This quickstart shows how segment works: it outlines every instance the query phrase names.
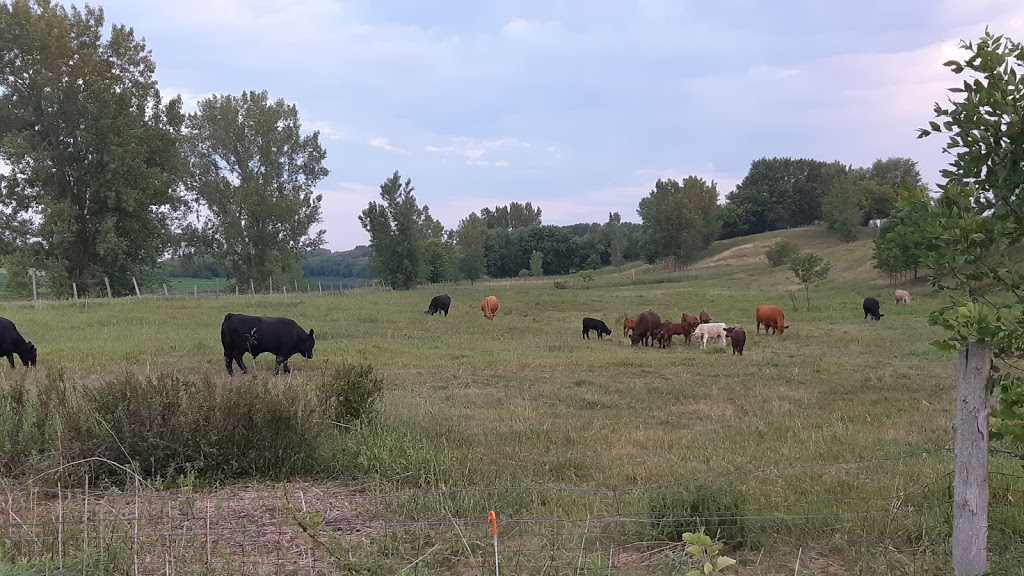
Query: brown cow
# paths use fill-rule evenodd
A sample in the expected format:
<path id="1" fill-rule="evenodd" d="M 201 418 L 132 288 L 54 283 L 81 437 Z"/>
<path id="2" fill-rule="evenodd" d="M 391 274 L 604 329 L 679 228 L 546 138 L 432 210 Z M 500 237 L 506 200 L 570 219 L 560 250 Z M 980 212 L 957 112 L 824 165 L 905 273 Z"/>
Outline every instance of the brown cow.
<path id="1" fill-rule="evenodd" d="M 706 324 L 711 322 L 712 320 L 709 314 L 704 310 L 702 310 L 699 315 L 699 320 L 701 324 Z"/>
<path id="2" fill-rule="evenodd" d="M 671 346 L 673 336 L 679 335 L 683 335 L 687 344 L 689 344 L 693 329 L 689 324 L 680 322 L 681 323 L 663 322 L 659 328 L 656 336 L 662 348 Z"/>
<path id="3" fill-rule="evenodd" d="M 742 328 L 734 327 L 726 327 L 725 331 L 726 333 L 726 337 L 730 339 L 732 344 L 732 350 L 734 355 L 737 354 L 742 355 L 745 342 L 745 332 Z"/>
<path id="4" fill-rule="evenodd" d="M 626 317 L 623 322 L 623 337 L 626 338 L 629 334 L 633 332 L 635 328 L 635 320 L 631 318 Z"/>
<path id="5" fill-rule="evenodd" d="M 661 324 L 660 316 L 654 311 L 649 309 L 638 316 L 635 325 L 633 334 L 630 335 L 630 339 L 633 346 L 638 345 L 642 340 L 645 346 L 653 345 L 654 332 Z"/>
<path id="6" fill-rule="evenodd" d="M 762 325 L 764 326 L 767 334 L 769 328 L 781 335 L 789 326 L 784 324 L 784 311 L 778 306 L 761 304 L 757 307 L 755 312 L 758 334 Z"/>
<path id="7" fill-rule="evenodd" d="M 685 344 L 689 345 L 691 341 L 691 337 L 696 327 L 700 325 L 700 321 L 697 317 L 684 313 L 683 313 L 681 317 L 680 323 L 687 325 L 689 329 L 684 335 L 685 339 Z"/>
<path id="8" fill-rule="evenodd" d="M 486 318 L 492 321 L 499 307 L 498 299 L 494 295 L 489 295 L 481 302 L 481 310 Z"/>

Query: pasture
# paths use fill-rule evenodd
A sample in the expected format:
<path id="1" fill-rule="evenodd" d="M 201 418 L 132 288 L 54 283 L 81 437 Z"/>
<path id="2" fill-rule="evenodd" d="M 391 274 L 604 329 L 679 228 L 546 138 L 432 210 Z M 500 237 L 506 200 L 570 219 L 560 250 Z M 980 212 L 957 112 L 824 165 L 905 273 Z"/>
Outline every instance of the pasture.
<path id="1" fill-rule="evenodd" d="M 317 334 L 314 359 L 292 358 L 293 375 L 275 380 L 275 386 L 289 387 L 346 359 L 372 363 L 387 383 L 380 423 L 338 440 L 349 460 L 306 481 L 319 487 L 356 486 L 381 498 L 359 500 L 364 517 L 409 521 L 411 528 L 388 532 L 388 547 L 372 540 L 355 548 L 391 562 L 383 572 L 397 571 L 430 550 L 417 569 L 474 573 L 492 570 L 487 511 L 522 522 L 503 527 L 507 573 L 665 573 L 678 559 L 649 532 L 649 519 L 713 513 L 723 533 L 744 526 L 730 555 L 742 559 L 739 574 L 792 574 L 797 561 L 805 573 L 938 574 L 947 572 L 955 356 L 928 345 L 943 334 L 925 321 L 939 301 L 922 282 L 911 285 L 912 306 L 894 306 L 891 286 L 870 267 L 870 240 L 839 245 L 821 230 L 802 229 L 720 243 L 706 261 L 679 273 L 635 265 L 603 270 L 585 287 L 577 277 L 500 281 L 399 292 L 356 290 L 342 293 L 127 300 L 2 304 L 0 308 L 39 349 L 39 374 L 0 368 L 0 386 L 58 369 L 85 384 L 129 370 L 144 374 L 169 371 L 227 381 L 218 330 L 225 312 L 289 316 Z M 670 349 L 631 347 L 621 334 L 622 319 L 649 308 L 669 321 L 707 309 L 714 320 L 744 327 L 748 339 L 743 357 L 711 345 L 706 351 L 677 337 Z M 795 311 L 788 292 L 798 288 L 785 268 L 770 268 L 758 257 L 770 240 L 781 235 L 825 255 L 835 264 L 829 281 L 812 291 L 809 311 L 800 292 Z M 992 463 L 992 549 L 1007 555 L 1024 533 L 1024 513 L 1012 504 L 1024 491 L 1020 465 L 996 456 Z M 790 328 L 782 335 L 755 334 L 754 309 L 760 303 L 782 305 Z M 613 330 L 612 341 L 582 340 L 580 323 L 584 315 L 604 319 Z M 449 317 L 423 315 L 431 296 L 444 290 L 453 298 Z M 864 321 L 861 303 L 865 296 L 879 297 L 884 319 Z M 501 307 L 493 322 L 483 318 L 478 305 L 488 293 L 498 296 Z M 265 355 L 248 364 L 257 378 L 270 378 L 274 359 Z M 573 286 L 556 290 L 555 279 Z"/>

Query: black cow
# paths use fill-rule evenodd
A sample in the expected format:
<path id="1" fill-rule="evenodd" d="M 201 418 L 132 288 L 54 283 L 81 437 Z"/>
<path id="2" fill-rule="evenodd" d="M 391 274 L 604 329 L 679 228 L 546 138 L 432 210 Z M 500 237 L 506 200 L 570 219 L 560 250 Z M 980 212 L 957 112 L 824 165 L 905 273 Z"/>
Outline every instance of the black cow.
<path id="1" fill-rule="evenodd" d="M 292 355 L 299 354 L 308 359 L 312 359 L 315 342 L 313 328 L 307 333 L 292 319 L 281 317 L 263 317 L 229 313 L 224 318 L 221 329 L 221 337 L 224 350 L 225 364 L 228 374 L 233 376 L 232 361 L 237 363 L 244 375 L 249 373 L 243 361 L 244 352 L 249 352 L 254 358 L 265 351 L 276 356 L 274 371 L 275 376 L 279 373 L 282 364 L 286 375 L 291 372 L 288 361 Z"/>
<path id="2" fill-rule="evenodd" d="M 432 316 L 436 313 L 444 312 L 445 318 L 448 314 L 451 301 L 450 295 L 445 294 L 433 296 L 430 302 L 428 308 L 424 313 Z"/>
<path id="3" fill-rule="evenodd" d="M 872 297 L 864 298 L 863 305 L 864 317 L 865 321 L 870 315 L 874 320 L 878 321 L 885 315 L 880 312 L 880 303 L 876 298 Z"/>
<path id="4" fill-rule="evenodd" d="M 37 362 L 37 350 L 31 341 L 26 341 L 19 332 L 13 322 L 6 318 L 0 317 L 0 356 L 5 356 L 10 364 L 11 368 L 15 368 L 14 354 L 17 354 L 25 367 L 36 366 Z"/>
<path id="5" fill-rule="evenodd" d="M 635 325 L 634 332 L 630 335 L 630 339 L 633 346 L 637 346 L 641 341 L 646 346 L 651 346 L 654 342 L 655 332 L 660 326 L 662 322 L 659 315 L 652 310 L 648 309 L 637 317 Z"/>
<path id="6" fill-rule="evenodd" d="M 595 318 L 585 317 L 582 322 L 582 332 L 584 340 L 590 338 L 589 334 L 592 329 L 597 332 L 599 340 L 602 339 L 602 335 L 611 335 L 612 332 L 604 321 Z"/>

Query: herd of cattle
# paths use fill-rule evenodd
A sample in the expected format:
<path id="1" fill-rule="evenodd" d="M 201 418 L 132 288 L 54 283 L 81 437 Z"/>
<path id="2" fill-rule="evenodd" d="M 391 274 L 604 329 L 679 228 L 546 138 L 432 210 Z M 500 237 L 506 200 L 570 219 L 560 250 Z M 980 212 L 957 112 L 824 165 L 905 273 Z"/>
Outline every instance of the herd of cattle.
<path id="1" fill-rule="evenodd" d="M 315 344 L 314 329 L 306 331 L 293 320 L 285 317 L 266 317 L 227 313 L 220 328 L 226 372 L 233 376 L 233 364 L 237 364 L 244 375 L 249 372 L 242 358 L 247 351 L 254 358 L 263 353 L 275 355 L 274 375 L 278 375 L 282 367 L 287 375 L 291 370 L 287 362 L 295 353 L 311 360 Z M 674 336 L 683 336 L 688 346 L 694 337 L 700 341 L 702 349 L 706 349 L 708 341 L 720 341 L 725 348 L 727 339 L 731 339 L 733 354 L 742 355 L 746 338 L 745 330 L 719 322 L 713 322 L 709 314 L 703 309 L 697 317 L 684 313 L 679 322 L 663 322 L 657 313 L 649 309 L 634 318 L 626 317 L 623 323 L 623 337 L 629 337 L 633 346 L 640 345 L 653 346 L 656 341 L 663 348 L 670 346 Z M 36 366 L 38 353 L 35 345 L 23 337 L 10 319 L 0 317 L 0 356 L 6 357 L 12 369 L 15 365 L 14 354 L 18 355 L 25 367 Z M 756 330 L 759 335 L 762 325 L 766 333 L 781 334 L 790 327 L 785 322 L 783 310 L 779 306 L 761 304 L 755 310 Z M 599 339 L 612 334 L 611 329 L 600 319 L 585 317 L 582 324 L 583 339 L 589 339 L 591 331 L 596 331 Z M 425 314 L 433 315 L 443 313 L 447 317 L 451 304 L 451 297 L 445 293 L 432 298 Z M 868 297 L 863 300 L 864 319 L 881 320 L 880 303 L 876 298 Z M 490 294 L 481 303 L 480 308 L 485 318 L 492 321 L 499 308 L 498 298 Z M 904 290 L 895 290 L 895 303 L 910 304 L 910 293 Z"/>

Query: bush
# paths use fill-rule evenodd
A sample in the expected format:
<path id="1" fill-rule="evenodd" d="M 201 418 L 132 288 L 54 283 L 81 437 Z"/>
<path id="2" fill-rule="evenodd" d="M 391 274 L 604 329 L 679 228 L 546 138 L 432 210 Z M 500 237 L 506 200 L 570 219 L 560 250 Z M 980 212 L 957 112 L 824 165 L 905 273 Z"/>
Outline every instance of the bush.
<path id="1" fill-rule="evenodd" d="M 652 497 L 650 504 L 650 515 L 653 530 L 652 539 L 679 543 L 686 532 L 696 532 L 703 528 L 711 538 L 725 542 L 730 545 L 742 546 L 746 538 L 742 495 L 737 490 L 724 485 L 698 484 L 687 489 L 673 492 L 662 492 Z"/>
<path id="2" fill-rule="evenodd" d="M 50 377 L 36 388 L 26 385 L 25 380 L 16 380 L 5 386 L 0 386 L 0 473 L 11 473 L 26 466 L 33 458 L 46 453 L 58 443 L 60 416 L 68 412 L 69 400 L 62 373 L 55 377 Z M 23 376 L 28 371 L 19 371 Z"/>
<path id="3" fill-rule="evenodd" d="M 254 476 L 281 477 L 309 472 L 316 465 L 320 436 L 313 407 L 308 405 L 301 387 L 290 386 L 275 390 L 266 380 L 248 377 L 219 384 L 207 375 L 197 380 L 166 374 L 141 378 L 131 373 L 82 390 L 83 409 L 67 416 L 68 437 L 76 440 L 74 458 L 98 457 L 132 468 L 145 478 L 174 478 L 191 472 L 208 480 L 223 480 Z M 95 478 L 112 479 L 124 476 L 115 467 L 95 465 L 90 472 Z"/>
<path id="4" fill-rule="evenodd" d="M 799 247 L 793 242 L 786 240 L 778 240 L 765 253 L 766 258 L 771 267 L 777 267 L 786 264 L 791 256 L 799 253 Z"/>
<path id="5" fill-rule="evenodd" d="M 317 382 L 317 393 L 321 408 L 327 418 L 333 422 L 349 426 L 374 424 L 379 416 L 379 407 L 384 391 L 384 380 L 375 373 L 373 366 L 369 364 L 351 364 L 346 362 L 340 367 L 333 370 L 329 376 Z"/>

